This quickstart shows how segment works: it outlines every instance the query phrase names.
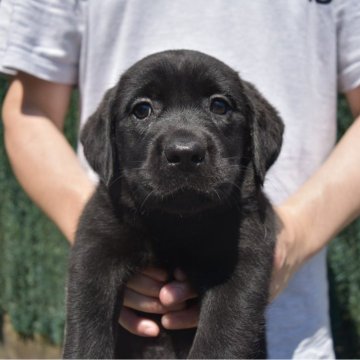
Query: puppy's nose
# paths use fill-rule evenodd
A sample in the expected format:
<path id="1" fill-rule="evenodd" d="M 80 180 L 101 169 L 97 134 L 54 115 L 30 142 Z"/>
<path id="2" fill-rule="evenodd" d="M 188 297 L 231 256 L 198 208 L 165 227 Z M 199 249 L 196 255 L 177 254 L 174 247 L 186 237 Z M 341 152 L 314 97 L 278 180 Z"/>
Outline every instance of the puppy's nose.
<path id="1" fill-rule="evenodd" d="M 167 161 L 169 165 L 181 167 L 187 169 L 195 167 L 200 165 L 205 162 L 206 150 L 205 146 L 201 140 L 194 137 L 175 137 L 169 141 L 165 147 L 164 152 Z"/>

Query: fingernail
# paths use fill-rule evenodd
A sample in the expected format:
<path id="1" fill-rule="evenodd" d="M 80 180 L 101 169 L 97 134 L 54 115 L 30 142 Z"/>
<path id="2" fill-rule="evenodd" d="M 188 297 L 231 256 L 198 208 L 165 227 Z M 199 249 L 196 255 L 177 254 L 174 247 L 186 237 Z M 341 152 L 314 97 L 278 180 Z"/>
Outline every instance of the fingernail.
<path id="1" fill-rule="evenodd" d="M 165 314 L 163 317 L 162 315 L 161 322 L 161 323 L 164 328 L 168 328 L 170 324 L 170 322 L 167 316 Z"/>
<path id="2" fill-rule="evenodd" d="M 176 303 L 181 301 L 183 301 L 182 300 L 184 296 L 184 289 L 182 284 L 178 283 L 176 284 L 174 283 L 171 289 L 172 290 L 168 292 L 168 297 L 167 297 L 169 305 L 170 304 Z"/>
<path id="3" fill-rule="evenodd" d="M 160 291 L 159 298 L 162 304 L 166 305 L 164 306 L 169 306 L 177 302 L 182 293 L 181 289 L 179 289 L 179 285 L 175 286 L 174 284 L 171 284 L 171 286 L 167 286 L 165 287 Z"/>
<path id="4" fill-rule="evenodd" d="M 174 287 L 174 300 L 179 300 L 183 298 L 184 294 L 184 286 L 183 288 L 182 284 L 180 284 Z"/>
<path id="5" fill-rule="evenodd" d="M 143 329 L 143 331 L 144 335 L 154 337 L 152 336 L 156 336 L 158 335 L 158 331 L 157 327 L 156 327 L 152 325 L 145 325 Z"/>

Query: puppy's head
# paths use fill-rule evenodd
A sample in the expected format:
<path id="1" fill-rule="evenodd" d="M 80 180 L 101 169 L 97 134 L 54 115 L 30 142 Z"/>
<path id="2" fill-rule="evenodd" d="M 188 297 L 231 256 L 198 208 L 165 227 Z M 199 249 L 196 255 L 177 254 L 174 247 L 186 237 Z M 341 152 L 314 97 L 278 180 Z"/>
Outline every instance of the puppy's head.
<path id="1" fill-rule="evenodd" d="M 252 167 L 256 187 L 262 186 L 266 171 L 277 158 L 281 145 L 283 126 L 275 110 L 269 105 L 252 85 L 240 79 L 237 73 L 228 66 L 212 57 L 194 51 L 178 50 L 154 54 L 133 65 L 121 78 L 118 84 L 107 92 L 95 114 L 91 116 L 82 133 L 81 139 L 85 154 L 90 164 L 99 175 L 102 182 L 119 197 L 119 201 L 144 211 L 154 209 L 182 214 L 193 213 L 228 203 L 232 193 L 240 188 L 244 169 Z"/>

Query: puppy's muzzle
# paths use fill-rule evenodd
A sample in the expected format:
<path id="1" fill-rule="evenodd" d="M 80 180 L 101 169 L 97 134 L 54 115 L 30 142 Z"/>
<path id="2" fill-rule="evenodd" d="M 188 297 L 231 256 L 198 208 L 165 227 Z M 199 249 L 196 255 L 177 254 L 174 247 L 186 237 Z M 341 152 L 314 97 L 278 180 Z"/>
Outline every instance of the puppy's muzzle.
<path id="1" fill-rule="evenodd" d="M 207 150 L 205 141 L 195 134 L 188 131 L 178 131 L 165 138 L 163 155 L 165 164 L 171 168 L 186 171 L 193 171 L 202 167 L 205 163 L 207 156 Z"/>

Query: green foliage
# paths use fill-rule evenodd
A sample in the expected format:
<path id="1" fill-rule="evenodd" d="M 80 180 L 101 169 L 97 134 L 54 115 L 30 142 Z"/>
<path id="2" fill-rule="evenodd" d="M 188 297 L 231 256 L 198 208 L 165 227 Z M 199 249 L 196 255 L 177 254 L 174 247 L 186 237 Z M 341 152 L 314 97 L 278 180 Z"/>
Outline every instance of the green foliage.
<path id="1" fill-rule="evenodd" d="M 359 264 L 360 254 L 360 220 L 357 220 L 343 231 L 329 246 L 328 259 L 330 290 L 331 314 L 331 319 L 336 353 L 338 358 L 360 358 L 360 268 Z M 346 104 L 345 98 L 341 97 L 339 102 L 338 113 L 338 134 L 340 138 L 352 122 L 352 116 Z"/>
<path id="2" fill-rule="evenodd" d="M 53 343 L 60 344 L 62 340 L 64 321 L 65 278 L 68 247 L 67 242 L 55 227 L 28 198 L 17 183 L 12 173 L 5 151 L 3 140 L 0 144 L 0 287 L 0 309 L 8 313 L 16 330 L 25 337 L 29 337 L 36 333 L 45 336 Z M 74 114 L 76 107 L 73 100 L 71 115 L 71 121 L 67 129 L 70 141 L 74 144 L 76 139 Z M 0 101 L 3 97 L 6 86 L 6 79 L 0 78 Z M 0 129 L 1 140 L 3 137 L 3 127 L 1 122 Z"/>
<path id="3" fill-rule="evenodd" d="M 26 338 L 36 333 L 46 336 L 53 343 L 60 344 L 62 340 L 64 320 L 64 295 L 66 264 L 68 246 L 66 241 L 51 222 L 34 206 L 21 189 L 14 178 L 5 154 L 4 144 L 0 140 L 0 309 L 0 313 L 7 312 L 10 316 L 16 330 Z M 356 221 L 333 241 L 329 248 L 329 270 L 332 324 L 337 356 L 341 358 L 360 358 L 360 270 L 359 266 L 360 250 L 360 222 Z M 77 106 L 75 93 L 66 127 L 66 134 L 72 144 L 76 145 L 76 132 Z M 343 98 L 341 98 L 339 109 L 339 133 L 342 134 L 350 124 L 351 118 Z M 5 80 L 0 78 L 0 104 L 4 94 L 6 85 Z M 3 137 L 3 129 L 0 123 L 0 136 Z"/>

